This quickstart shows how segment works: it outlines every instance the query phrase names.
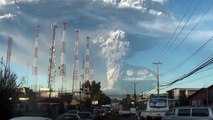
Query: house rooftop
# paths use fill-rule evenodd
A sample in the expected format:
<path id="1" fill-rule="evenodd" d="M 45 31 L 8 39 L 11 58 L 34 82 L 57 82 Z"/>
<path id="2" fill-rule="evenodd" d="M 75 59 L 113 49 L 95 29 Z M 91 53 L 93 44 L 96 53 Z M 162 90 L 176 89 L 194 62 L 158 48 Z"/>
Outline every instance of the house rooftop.
<path id="1" fill-rule="evenodd" d="M 202 88 L 174 88 L 167 91 L 167 92 L 178 89 L 183 90 L 200 90 Z"/>

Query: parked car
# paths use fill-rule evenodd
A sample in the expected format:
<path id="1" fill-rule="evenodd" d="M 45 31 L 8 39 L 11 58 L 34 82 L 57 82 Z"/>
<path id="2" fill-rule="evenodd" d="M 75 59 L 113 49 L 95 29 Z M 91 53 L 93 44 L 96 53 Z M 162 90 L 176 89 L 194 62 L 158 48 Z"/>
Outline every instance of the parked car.
<path id="1" fill-rule="evenodd" d="M 178 108 L 173 108 L 169 110 L 165 113 L 165 116 L 163 116 L 162 120 L 212 120 L 213 118 L 213 107 L 176 107 Z"/>
<path id="2" fill-rule="evenodd" d="M 80 110 L 68 110 L 67 113 L 77 114 L 79 111 Z"/>
<path id="3" fill-rule="evenodd" d="M 99 119 L 97 120 L 104 119 L 105 118 L 107 114 L 106 110 L 102 109 L 94 109 L 93 111 L 94 115 L 94 119 Z"/>
<path id="4" fill-rule="evenodd" d="M 80 115 L 79 116 L 81 120 L 93 120 L 93 116 L 91 112 L 80 112 L 76 114 Z"/>
<path id="5" fill-rule="evenodd" d="M 65 113 L 63 114 L 62 114 L 55 119 L 58 120 L 81 120 L 79 116 L 77 115 L 79 114 Z"/>
<path id="6" fill-rule="evenodd" d="M 52 119 L 44 117 L 28 116 L 25 116 L 21 117 L 15 117 L 9 120 L 52 120 Z"/>

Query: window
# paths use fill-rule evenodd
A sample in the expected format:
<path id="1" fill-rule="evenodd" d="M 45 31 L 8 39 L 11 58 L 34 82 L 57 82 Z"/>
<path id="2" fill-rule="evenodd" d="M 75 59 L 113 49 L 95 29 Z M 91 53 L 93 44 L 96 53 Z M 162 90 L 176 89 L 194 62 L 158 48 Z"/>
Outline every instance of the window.
<path id="1" fill-rule="evenodd" d="M 196 101 L 192 101 L 192 106 L 196 106 Z"/>
<path id="2" fill-rule="evenodd" d="M 192 111 L 192 116 L 209 116 L 209 112 L 208 108 L 193 108 Z"/>
<path id="3" fill-rule="evenodd" d="M 167 116 L 176 114 L 175 113 L 175 109 L 171 109 L 164 114 Z"/>
<path id="4" fill-rule="evenodd" d="M 153 108 L 162 108 L 167 107 L 167 100 L 165 99 L 150 99 L 150 107 Z"/>
<path id="5" fill-rule="evenodd" d="M 190 116 L 190 109 L 179 109 L 178 112 L 178 116 Z"/>

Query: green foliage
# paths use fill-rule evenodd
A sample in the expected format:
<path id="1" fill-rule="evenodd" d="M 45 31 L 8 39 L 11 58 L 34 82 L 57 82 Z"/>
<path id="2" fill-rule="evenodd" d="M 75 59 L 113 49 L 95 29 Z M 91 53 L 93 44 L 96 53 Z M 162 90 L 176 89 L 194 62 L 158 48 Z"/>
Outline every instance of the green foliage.
<path id="1" fill-rule="evenodd" d="M 12 73 L 6 69 L 4 70 L 0 70 L 0 111 L 2 112 L 1 114 L 1 118 L 3 119 L 7 119 L 11 118 L 13 114 L 12 103 L 13 101 L 18 99 L 18 95 L 17 88 L 21 85 L 17 85 L 16 81 L 17 79 L 17 75 L 13 73 Z M 15 98 L 17 99 L 14 99 Z"/>
<path id="2" fill-rule="evenodd" d="M 186 96 L 185 91 L 180 91 L 180 93 L 178 101 L 178 106 L 185 106 L 189 105 L 189 102 Z"/>
<path id="3" fill-rule="evenodd" d="M 111 99 L 101 91 L 101 83 L 99 82 L 92 81 L 91 83 L 88 81 L 86 82 L 81 86 L 84 87 L 89 87 L 89 92 L 91 100 L 92 101 L 98 101 L 99 105 L 109 104 L 111 103 Z"/>

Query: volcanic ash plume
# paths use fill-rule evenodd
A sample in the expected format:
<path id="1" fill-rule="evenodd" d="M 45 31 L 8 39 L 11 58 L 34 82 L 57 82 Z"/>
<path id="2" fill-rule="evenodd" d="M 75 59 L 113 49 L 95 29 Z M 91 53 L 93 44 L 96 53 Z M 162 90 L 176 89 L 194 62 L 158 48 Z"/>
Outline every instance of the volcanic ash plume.
<path id="1" fill-rule="evenodd" d="M 100 44 L 101 52 L 101 53 L 106 60 L 107 68 L 107 75 L 108 85 L 108 89 L 113 89 L 115 86 L 118 80 L 119 74 L 120 74 L 120 70 L 122 65 L 124 56 L 126 55 L 128 50 L 129 44 L 129 42 L 123 40 L 125 36 L 125 32 L 121 30 L 113 30 L 115 31 L 110 31 L 110 33 L 106 35 L 103 36 L 105 37 L 100 37 L 96 42 Z"/>

